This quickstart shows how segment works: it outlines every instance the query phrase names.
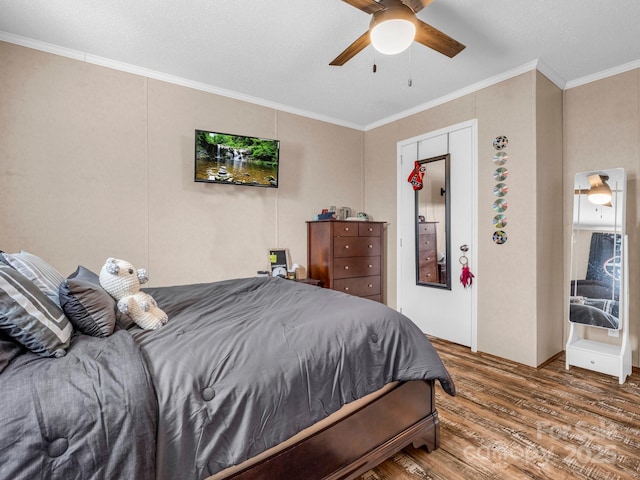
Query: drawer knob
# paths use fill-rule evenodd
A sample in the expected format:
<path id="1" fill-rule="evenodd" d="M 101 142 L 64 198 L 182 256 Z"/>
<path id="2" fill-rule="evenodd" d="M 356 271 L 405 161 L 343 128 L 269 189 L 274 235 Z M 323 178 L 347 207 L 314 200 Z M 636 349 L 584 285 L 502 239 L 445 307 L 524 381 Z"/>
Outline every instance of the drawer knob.
<path id="1" fill-rule="evenodd" d="M 368 245 L 368 248 L 371 248 L 369 249 L 373 248 L 373 245 Z"/>
<path id="2" fill-rule="evenodd" d="M 426 260 L 429 261 L 431 260 L 431 257 L 427 257 Z"/>
<path id="3" fill-rule="evenodd" d="M 348 232 L 349 231 L 349 227 L 345 227 L 344 230 L 344 231 Z"/>
<path id="4" fill-rule="evenodd" d="M 345 265 L 344 268 L 345 270 L 349 270 L 349 266 L 347 265 Z"/>
<path id="5" fill-rule="evenodd" d="M 349 245 L 345 245 L 345 249 L 349 249 L 350 248 Z"/>
<path id="6" fill-rule="evenodd" d="M 368 268 L 371 268 L 374 267 L 370 264 L 369 263 Z"/>
<path id="7" fill-rule="evenodd" d="M 369 232 L 372 232 L 373 230 L 370 226 L 368 229 Z"/>
<path id="8" fill-rule="evenodd" d="M 590 360 L 591 365 L 592 364 L 595 364 L 595 361 L 594 360 Z"/>
<path id="9" fill-rule="evenodd" d="M 427 277 L 430 277 L 431 275 L 431 273 L 429 273 L 428 272 Z"/>
<path id="10" fill-rule="evenodd" d="M 372 284 L 368 284 L 368 287 L 371 288 L 374 286 Z"/>
<path id="11" fill-rule="evenodd" d="M 344 289 L 345 291 L 349 291 L 349 287 L 345 287 Z"/>

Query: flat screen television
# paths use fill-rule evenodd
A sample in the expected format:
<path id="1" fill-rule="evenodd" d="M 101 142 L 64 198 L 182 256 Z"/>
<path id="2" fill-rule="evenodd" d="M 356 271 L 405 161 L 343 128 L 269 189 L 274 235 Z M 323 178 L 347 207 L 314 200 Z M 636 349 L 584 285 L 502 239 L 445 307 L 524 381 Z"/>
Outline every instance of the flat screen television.
<path id="1" fill-rule="evenodd" d="M 236 135 L 200 130 L 195 130 L 195 182 L 202 182 L 274 188 L 278 188 L 279 156 L 279 140 Z"/>

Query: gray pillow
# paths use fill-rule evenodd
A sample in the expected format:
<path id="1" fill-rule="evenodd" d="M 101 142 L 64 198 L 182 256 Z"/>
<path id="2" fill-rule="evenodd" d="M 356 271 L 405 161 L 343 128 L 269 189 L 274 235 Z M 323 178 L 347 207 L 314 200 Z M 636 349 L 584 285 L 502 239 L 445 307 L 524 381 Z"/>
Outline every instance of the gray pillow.
<path id="1" fill-rule="evenodd" d="M 0 331 L 11 337 L 33 352 L 43 356 L 59 357 L 64 356 L 69 345 L 73 327 L 58 306 L 51 301 L 42 291 L 23 275 L 12 267 L 0 264 Z"/>
<path id="2" fill-rule="evenodd" d="M 56 304 L 59 306 L 58 293 L 59 285 L 64 281 L 64 277 L 53 267 L 41 258 L 28 252 L 21 250 L 20 253 L 11 254 L 3 253 L 5 261 L 32 282 Z"/>
<path id="3" fill-rule="evenodd" d="M 93 272 L 82 266 L 78 266 L 75 272 L 70 275 L 65 281 L 60 284 L 59 293 L 59 302 L 65 314 L 76 329 L 87 335 L 98 337 L 106 337 L 112 335 L 116 322 L 116 302 L 100 285 L 98 276 Z"/>

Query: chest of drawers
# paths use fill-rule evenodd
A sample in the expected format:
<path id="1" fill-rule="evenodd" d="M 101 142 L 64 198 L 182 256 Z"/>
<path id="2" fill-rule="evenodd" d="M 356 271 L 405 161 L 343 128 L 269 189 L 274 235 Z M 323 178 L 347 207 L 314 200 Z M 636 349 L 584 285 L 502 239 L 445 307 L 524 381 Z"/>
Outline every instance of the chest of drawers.
<path id="1" fill-rule="evenodd" d="M 418 231 L 417 249 L 418 253 L 418 281 L 421 283 L 439 283 L 439 275 L 437 259 L 436 222 L 419 222 L 417 227 Z"/>
<path id="2" fill-rule="evenodd" d="M 308 273 L 310 277 L 322 281 L 325 287 L 381 302 L 383 302 L 384 222 L 344 221 L 311 221 L 307 223 L 308 235 Z"/>

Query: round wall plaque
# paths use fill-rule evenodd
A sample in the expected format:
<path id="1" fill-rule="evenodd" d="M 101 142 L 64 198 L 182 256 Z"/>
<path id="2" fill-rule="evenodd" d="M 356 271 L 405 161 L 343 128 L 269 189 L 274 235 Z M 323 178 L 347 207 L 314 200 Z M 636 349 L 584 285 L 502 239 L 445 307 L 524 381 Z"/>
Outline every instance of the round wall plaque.
<path id="1" fill-rule="evenodd" d="M 507 217 L 505 215 L 499 214 L 495 216 L 493 220 L 493 224 L 494 228 L 502 229 L 503 228 L 507 225 L 508 221 Z"/>
<path id="2" fill-rule="evenodd" d="M 493 141 L 493 145 L 496 150 L 503 150 L 507 147 L 508 143 L 508 138 L 505 136 L 497 136 Z"/>
<path id="3" fill-rule="evenodd" d="M 498 230 L 493 233 L 493 240 L 496 244 L 500 245 L 505 243 L 507 240 L 507 234 L 502 230 Z"/>
<path id="4" fill-rule="evenodd" d="M 497 152 L 493 157 L 493 163 L 498 166 L 501 166 L 505 164 L 509 158 L 507 153 L 505 152 Z"/>
<path id="5" fill-rule="evenodd" d="M 508 204 L 505 199 L 500 199 L 496 200 L 493 205 L 494 212 L 495 211 L 499 213 L 502 213 L 507 210 L 508 206 Z"/>

